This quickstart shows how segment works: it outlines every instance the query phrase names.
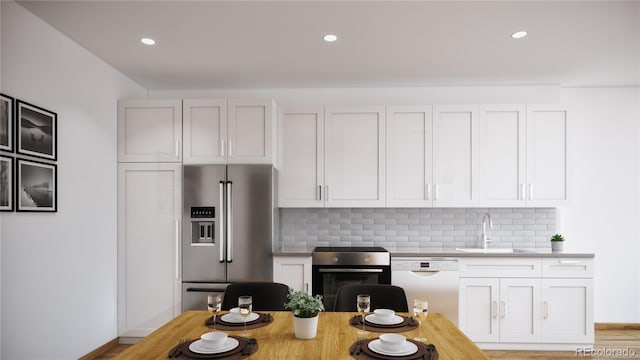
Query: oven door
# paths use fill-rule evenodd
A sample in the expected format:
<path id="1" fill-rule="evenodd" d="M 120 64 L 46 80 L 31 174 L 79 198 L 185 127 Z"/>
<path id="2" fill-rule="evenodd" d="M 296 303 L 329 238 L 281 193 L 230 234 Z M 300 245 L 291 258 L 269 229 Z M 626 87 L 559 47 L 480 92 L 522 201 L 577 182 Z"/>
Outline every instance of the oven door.
<path id="1" fill-rule="evenodd" d="M 313 276 L 312 280 L 313 288 L 313 294 L 319 294 L 323 296 L 324 305 L 327 311 L 333 311 L 335 300 L 338 288 L 344 285 L 355 284 L 391 284 L 391 273 L 389 267 L 352 267 L 342 266 L 338 267 L 324 266 L 313 266 L 312 269 Z"/>

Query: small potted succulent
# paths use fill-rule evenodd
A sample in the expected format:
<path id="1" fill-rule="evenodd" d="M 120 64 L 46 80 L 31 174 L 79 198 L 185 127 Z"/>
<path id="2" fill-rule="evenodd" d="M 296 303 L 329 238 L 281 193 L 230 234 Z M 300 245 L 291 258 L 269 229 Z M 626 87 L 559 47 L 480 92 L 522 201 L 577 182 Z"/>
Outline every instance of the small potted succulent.
<path id="1" fill-rule="evenodd" d="M 550 239 L 552 247 L 552 252 L 562 252 L 563 250 L 563 244 L 564 240 L 565 240 L 563 236 L 559 234 L 555 234 Z"/>
<path id="2" fill-rule="evenodd" d="M 315 338 L 317 333 L 318 315 L 320 311 L 324 311 L 324 306 L 321 295 L 312 296 L 304 291 L 297 291 L 289 288 L 288 301 L 285 305 L 285 308 L 291 309 L 294 316 L 294 331 L 296 338 L 303 339 L 311 339 Z"/>

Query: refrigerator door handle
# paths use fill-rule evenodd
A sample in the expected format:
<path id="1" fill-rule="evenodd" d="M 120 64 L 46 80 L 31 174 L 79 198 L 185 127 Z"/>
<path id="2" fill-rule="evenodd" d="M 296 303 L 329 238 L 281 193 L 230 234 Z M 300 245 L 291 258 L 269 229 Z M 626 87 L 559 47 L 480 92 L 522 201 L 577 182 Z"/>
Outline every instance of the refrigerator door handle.
<path id="1" fill-rule="evenodd" d="M 219 262 L 222 263 L 225 261 L 224 254 L 225 256 L 225 245 L 226 241 L 224 236 L 225 212 L 224 206 L 225 206 L 224 198 L 225 193 L 224 182 L 220 181 L 219 187 L 220 205 L 220 212 L 219 210 L 220 221 L 218 226 L 219 232 L 218 242 L 220 247 L 219 258 Z"/>
<path id="2" fill-rule="evenodd" d="M 227 205 L 226 209 L 227 213 L 227 242 L 226 246 L 227 250 L 226 262 L 231 263 L 233 259 L 232 249 L 233 247 L 233 223 L 232 192 L 232 182 L 228 180 L 227 184 L 227 192 L 226 197 Z"/>

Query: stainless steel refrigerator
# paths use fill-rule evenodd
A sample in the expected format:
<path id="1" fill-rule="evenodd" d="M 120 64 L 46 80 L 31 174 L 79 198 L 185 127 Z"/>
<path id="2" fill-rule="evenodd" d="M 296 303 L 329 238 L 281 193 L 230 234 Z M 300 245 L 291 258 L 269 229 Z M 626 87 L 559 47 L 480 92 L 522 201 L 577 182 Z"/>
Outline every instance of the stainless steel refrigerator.
<path id="1" fill-rule="evenodd" d="M 274 168 L 270 165 L 184 165 L 183 170 L 183 203 L 182 266 L 182 310 L 205 310 L 207 295 L 217 293 L 222 294 L 229 283 L 247 281 L 272 281 L 272 244 L 275 225 L 274 196 Z"/>

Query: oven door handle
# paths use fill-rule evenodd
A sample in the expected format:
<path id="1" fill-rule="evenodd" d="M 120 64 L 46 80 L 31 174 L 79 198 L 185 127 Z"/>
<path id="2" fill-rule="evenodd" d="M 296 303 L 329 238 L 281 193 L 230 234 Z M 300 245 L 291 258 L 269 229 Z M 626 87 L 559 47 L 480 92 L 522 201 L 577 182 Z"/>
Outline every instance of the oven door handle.
<path id="1" fill-rule="evenodd" d="M 362 269 L 340 268 L 321 268 L 317 270 L 321 273 L 381 273 L 385 270 L 377 268 L 373 269 Z"/>

